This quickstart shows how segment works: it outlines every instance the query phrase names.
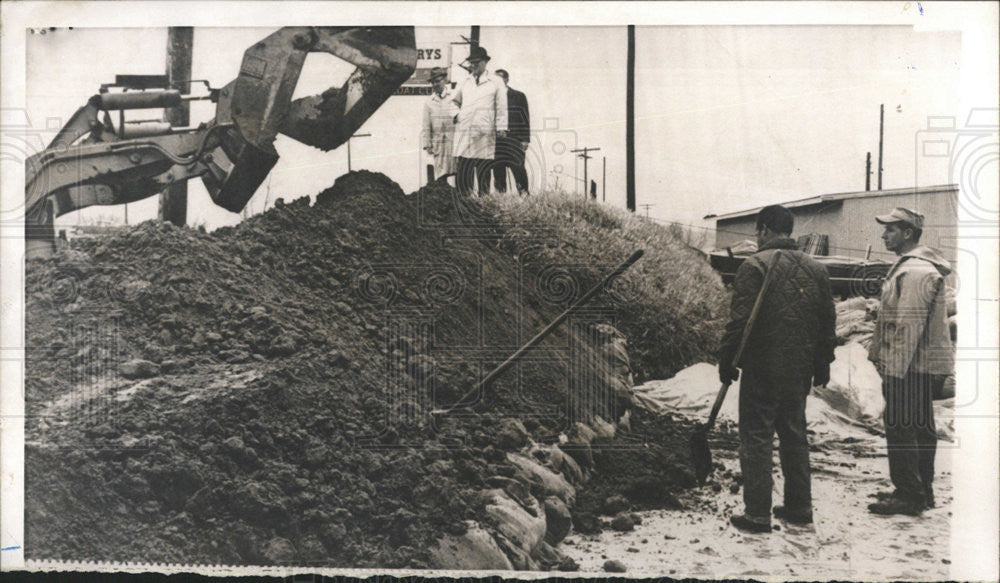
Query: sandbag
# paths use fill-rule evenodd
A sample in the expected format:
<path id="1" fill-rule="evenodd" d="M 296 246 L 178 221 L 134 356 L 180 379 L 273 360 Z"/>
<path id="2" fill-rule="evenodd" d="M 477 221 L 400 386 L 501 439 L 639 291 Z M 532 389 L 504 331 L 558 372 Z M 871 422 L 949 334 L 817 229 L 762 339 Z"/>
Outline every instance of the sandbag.
<path id="1" fill-rule="evenodd" d="M 627 342 L 624 335 L 611 325 L 600 323 L 580 325 L 578 334 L 574 334 L 574 350 L 580 355 L 574 358 L 574 374 L 575 385 L 571 391 L 570 414 L 573 421 L 591 422 L 595 416 L 613 420 L 618 419 L 630 405 L 632 396 L 633 376 L 627 352 Z"/>
<path id="2" fill-rule="evenodd" d="M 498 531 L 509 541 L 524 552 L 529 555 L 542 540 L 546 532 L 546 522 L 544 510 L 533 496 L 528 496 L 528 502 L 534 512 L 529 512 L 503 490 L 494 489 L 486 492 L 488 502 L 485 507 L 485 512 L 495 523 Z"/>
<path id="3" fill-rule="evenodd" d="M 576 491 L 563 476 L 551 470 L 531 459 L 520 454 L 508 453 L 507 459 L 530 477 L 533 482 L 540 484 L 545 497 L 554 495 L 572 507 L 575 500 Z"/>
<path id="4" fill-rule="evenodd" d="M 431 563 L 431 568 L 444 569 L 471 570 L 510 570 L 514 568 L 511 562 L 500 548 L 492 536 L 479 525 L 472 521 L 466 521 L 467 531 L 461 535 L 446 534 L 430 549 Z"/>
<path id="5" fill-rule="evenodd" d="M 836 333 L 838 345 L 842 345 L 852 342 L 857 342 L 866 347 L 870 342 L 874 329 L 880 303 L 877 299 L 855 297 L 836 303 Z"/>

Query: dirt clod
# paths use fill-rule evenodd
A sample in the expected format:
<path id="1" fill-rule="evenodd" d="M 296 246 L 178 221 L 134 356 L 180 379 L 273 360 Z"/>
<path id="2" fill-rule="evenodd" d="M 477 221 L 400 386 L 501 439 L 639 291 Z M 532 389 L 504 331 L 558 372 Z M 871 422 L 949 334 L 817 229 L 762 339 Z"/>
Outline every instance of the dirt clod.
<path id="1" fill-rule="evenodd" d="M 122 364 L 119 368 L 119 372 L 125 379 L 142 379 L 154 377 L 160 375 L 160 366 L 153 362 L 141 359 L 134 359 Z"/>
<path id="2" fill-rule="evenodd" d="M 623 513 L 616 516 L 611 520 L 611 529 L 621 532 L 625 532 L 633 530 L 635 525 L 631 515 Z"/>

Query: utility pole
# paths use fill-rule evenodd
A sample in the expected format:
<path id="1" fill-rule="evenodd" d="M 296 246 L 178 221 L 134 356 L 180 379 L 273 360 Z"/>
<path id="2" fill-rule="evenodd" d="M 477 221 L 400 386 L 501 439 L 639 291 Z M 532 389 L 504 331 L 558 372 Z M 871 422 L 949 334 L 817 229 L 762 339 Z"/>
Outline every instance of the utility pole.
<path id="1" fill-rule="evenodd" d="M 635 212 L 636 208 L 635 187 L 635 157 L 634 134 L 634 120 L 635 116 L 634 101 L 635 59 L 635 25 L 627 25 L 627 76 L 626 99 L 626 175 L 627 180 L 626 195 L 626 206 L 629 211 Z"/>
<path id="2" fill-rule="evenodd" d="M 588 155 L 588 152 L 599 151 L 601 148 L 592 148 L 584 147 L 584 148 L 572 150 L 569 152 L 574 153 L 583 152 L 577 155 L 584 160 L 584 178 L 583 182 L 585 187 L 585 198 L 587 195 L 587 189 L 589 188 L 588 171 L 587 161 L 593 157 Z"/>
<path id="3" fill-rule="evenodd" d="M 480 30 L 480 26 L 471 26 L 469 41 L 470 41 L 470 49 L 473 47 L 479 46 Z"/>
<path id="4" fill-rule="evenodd" d="M 656 206 L 653 204 L 642 204 L 644 205 L 639 205 L 644 208 L 646 212 L 646 218 L 649 218 L 649 208 L 652 206 Z"/>
<path id="5" fill-rule="evenodd" d="M 877 189 L 881 192 L 882 188 L 883 162 L 883 144 L 884 122 L 884 104 L 880 104 L 880 119 L 879 142 L 878 169 Z"/>
<path id="6" fill-rule="evenodd" d="M 372 135 L 369 133 L 365 133 L 361 134 L 355 134 L 348 138 L 347 143 L 347 152 L 348 172 L 352 171 L 351 164 L 351 139 L 355 138 L 364 137 L 369 137 Z"/>
<path id="7" fill-rule="evenodd" d="M 606 155 L 602 159 L 602 202 L 606 202 Z"/>
<path id="8" fill-rule="evenodd" d="M 169 27 L 167 43 L 167 76 L 169 88 L 178 90 L 183 94 L 189 94 L 192 68 L 193 27 Z M 178 226 L 184 226 L 186 222 L 187 200 L 187 181 L 179 180 L 166 188 L 161 194 L 159 200 L 159 220 L 168 221 Z M 187 127 L 190 123 L 189 101 L 183 100 L 175 107 L 165 109 L 164 120 L 174 127 Z"/>
<path id="9" fill-rule="evenodd" d="M 866 159 L 865 187 L 865 191 L 870 191 L 871 173 L 871 166 L 872 162 L 871 157 L 871 152 L 868 151 Z"/>

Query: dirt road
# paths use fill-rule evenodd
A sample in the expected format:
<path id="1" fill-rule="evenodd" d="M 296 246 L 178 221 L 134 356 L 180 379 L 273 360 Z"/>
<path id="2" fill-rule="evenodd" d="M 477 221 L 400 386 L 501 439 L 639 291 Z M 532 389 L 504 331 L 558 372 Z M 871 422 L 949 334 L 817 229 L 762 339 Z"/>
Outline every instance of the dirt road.
<path id="1" fill-rule="evenodd" d="M 806 580 L 829 579 L 894 580 L 900 579 L 947 580 L 949 572 L 950 507 L 952 498 L 951 469 L 952 443 L 939 442 L 936 483 L 937 507 L 917 518 L 904 516 L 884 517 L 871 515 L 866 509 L 874 492 L 890 488 L 884 450 L 871 458 L 871 449 L 848 443 L 812 454 L 815 524 L 808 528 L 774 519 L 775 530 L 770 535 L 744 534 L 729 525 L 728 517 L 743 510 L 741 491 L 731 491 L 735 479 L 721 477 L 738 475 L 739 465 L 735 451 L 714 451 L 716 461 L 722 463 L 726 470 L 715 472 L 721 491 L 716 493 L 711 484 L 685 492 L 681 500 L 686 509 L 639 512 L 643 522 L 628 533 L 606 530 L 598 535 L 571 534 L 559 548 L 579 563 L 582 571 L 602 571 L 605 560 L 616 559 L 625 564 L 628 576 L 715 577 L 762 577 Z M 775 504 L 781 504 L 782 478 L 775 470 Z"/>

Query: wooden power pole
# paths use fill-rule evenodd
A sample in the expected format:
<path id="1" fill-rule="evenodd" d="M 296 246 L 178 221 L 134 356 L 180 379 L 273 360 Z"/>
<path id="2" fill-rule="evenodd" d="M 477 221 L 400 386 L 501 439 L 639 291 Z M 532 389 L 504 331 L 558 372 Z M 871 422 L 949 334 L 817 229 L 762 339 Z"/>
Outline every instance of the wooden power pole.
<path id="1" fill-rule="evenodd" d="M 167 75 L 169 88 L 181 91 L 182 94 L 189 94 L 192 66 L 193 27 L 169 27 L 167 46 Z M 186 225 L 187 197 L 187 181 L 180 180 L 167 187 L 161 194 L 159 202 L 159 219 L 180 226 Z M 182 101 L 179 105 L 165 110 L 165 120 L 175 127 L 187 127 L 190 123 L 190 113 L 188 101 Z"/>
<path id="2" fill-rule="evenodd" d="M 627 209 L 634 213 L 636 209 L 635 184 L 635 152 L 634 127 L 635 123 L 634 96 L 635 60 L 635 25 L 627 25 L 627 78 L 626 97 L 627 101 L 626 108 L 626 177 L 627 181 L 626 202 Z"/>
<path id="3" fill-rule="evenodd" d="M 865 187 L 865 191 L 870 191 L 871 173 L 871 152 L 868 152 L 866 159 L 866 168 Z"/>
<path id="4" fill-rule="evenodd" d="M 587 161 L 593 157 L 587 154 L 590 152 L 597 151 L 601 148 L 593 148 L 585 147 L 581 149 L 570 150 L 571 153 L 581 153 L 577 155 L 584 160 L 584 183 L 585 199 L 589 190 L 588 169 Z"/>
<path id="5" fill-rule="evenodd" d="M 883 143 L 884 121 L 884 104 L 880 104 L 880 120 L 879 141 L 878 164 L 877 190 L 882 191 L 883 160 Z"/>

